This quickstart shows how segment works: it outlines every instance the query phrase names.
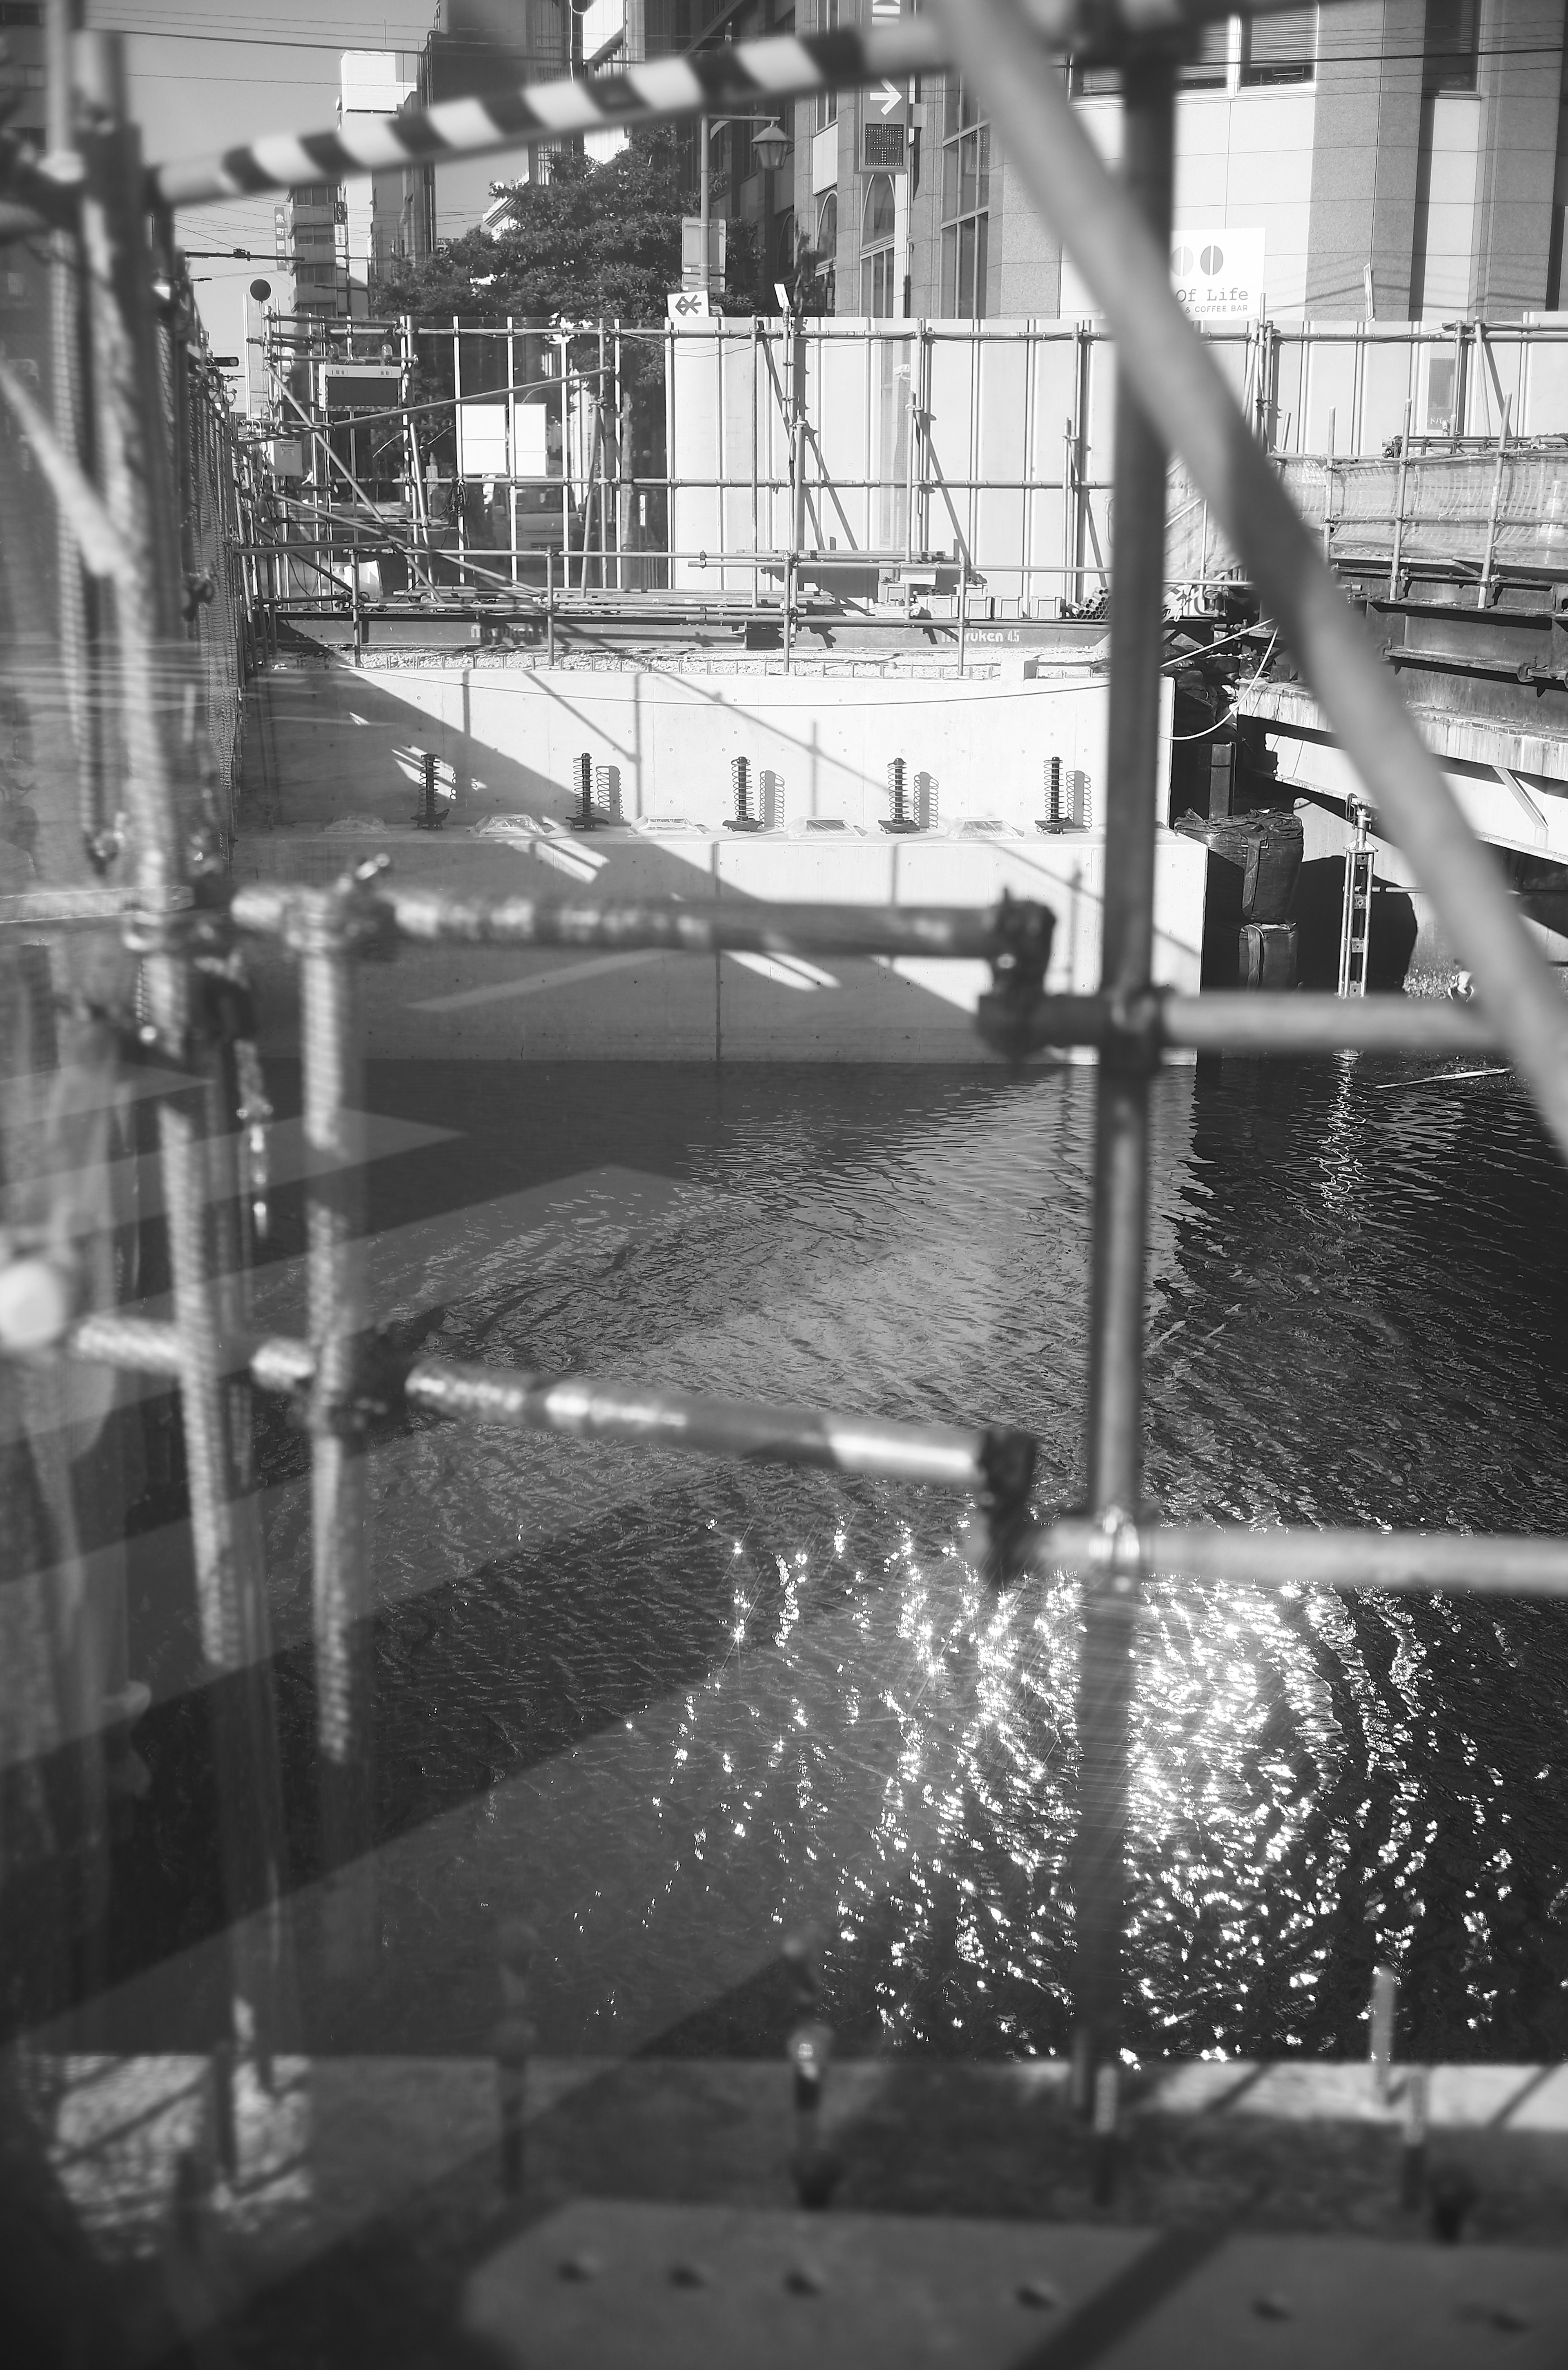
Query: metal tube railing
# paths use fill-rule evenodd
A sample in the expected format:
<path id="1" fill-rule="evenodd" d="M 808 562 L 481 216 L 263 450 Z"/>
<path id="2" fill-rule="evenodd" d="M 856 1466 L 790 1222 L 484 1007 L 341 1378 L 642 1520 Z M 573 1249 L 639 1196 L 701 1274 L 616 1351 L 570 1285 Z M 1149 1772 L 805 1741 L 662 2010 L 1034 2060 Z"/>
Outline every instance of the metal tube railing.
<path id="1" fill-rule="evenodd" d="M 1561 1597 L 1568 1594 L 1568 1539 L 1528 1535 L 1386 1532 L 1351 1528 L 1253 1530 L 1239 1525 L 1124 1524 L 1115 1531 L 1084 1518 L 1062 1518 L 1042 1527 L 1032 1539 L 1028 1559 L 1035 1574 L 1121 1572 L 1167 1580 L 1181 1579 L 1275 1589 L 1325 1586 L 1345 1590 Z"/>
<path id="2" fill-rule="evenodd" d="M 365 906 L 384 916 L 397 937 L 419 943 L 626 949 L 645 948 L 695 953 L 741 951 L 988 960 L 1002 950 L 1001 917 L 1008 908 L 894 907 L 737 902 L 700 908 L 674 901 L 622 904 L 521 898 L 487 900 L 388 883 L 367 893 Z M 235 894 L 229 912 L 240 930 L 284 938 L 307 910 L 310 892 L 283 883 L 248 884 Z M 1053 918 L 1043 906 L 1017 904 L 1011 912 L 1029 915 L 1048 940 Z"/>
<path id="3" fill-rule="evenodd" d="M 978 1498 L 992 1489 L 997 1444 L 1030 1437 L 997 1426 L 964 1428 L 891 1421 L 695 1394 L 576 1375 L 555 1376 L 416 1356 L 379 1362 L 367 1385 L 383 1418 L 401 1405 L 473 1427 L 539 1432 L 690 1453 L 825 1469 L 954 1490 Z M 1019 1536 L 1007 1576 L 1186 1579 L 1269 1589 L 1317 1585 L 1350 1590 L 1568 1596 L 1568 1540 L 1532 1535 L 1487 1535 L 1138 1523 L 1116 1516 L 1059 1515 Z M 178 1328 L 165 1320 L 110 1311 L 77 1321 L 61 1346 L 74 1359 L 175 1376 L 182 1356 Z M 317 1375 L 316 1353 L 307 1340 L 271 1337 L 231 1343 L 228 1364 L 244 1368 L 259 1389 L 304 1399 Z"/>
<path id="4" fill-rule="evenodd" d="M 982 1494 L 990 1485 L 988 1444 L 999 1435 L 994 1427 L 974 1429 L 881 1420 L 804 1408 L 733 1400 L 575 1375 L 555 1376 L 422 1356 L 393 1361 L 382 1355 L 366 1387 L 389 1406 L 396 1403 L 478 1427 L 551 1432 L 693 1453 L 824 1468 Z M 75 1359 L 173 1375 L 179 1372 L 179 1331 L 166 1320 L 111 1311 L 79 1320 L 62 1346 Z M 227 1365 L 247 1373 L 259 1389 L 306 1398 L 323 1372 L 319 1352 L 309 1341 L 271 1337 L 231 1342 Z"/>

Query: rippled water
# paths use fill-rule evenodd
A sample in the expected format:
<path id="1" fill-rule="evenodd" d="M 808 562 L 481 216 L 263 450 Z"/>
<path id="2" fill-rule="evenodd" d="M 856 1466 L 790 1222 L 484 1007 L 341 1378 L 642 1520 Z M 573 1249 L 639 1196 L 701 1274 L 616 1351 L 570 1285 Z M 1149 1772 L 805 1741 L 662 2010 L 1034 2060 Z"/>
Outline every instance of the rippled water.
<path id="1" fill-rule="evenodd" d="M 536 2012 L 544 2048 L 742 2047 L 767 2038 L 781 1934 L 810 1922 L 826 1938 L 830 2012 L 847 2039 L 986 2054 L 1063 2044 L 1078 1597 L 1067 1582 L 992 1596 L 964 1561 L 961 1505 L 938 1494 L 428 1427 L 375 1453 L 385 1980 L 366 2045 L 479 2047 L 494 2013 L 495 1921 L 524 1910 L 542 1936 Z M 915 1416 L 1019 1422 L 1041 1434 L 1043 1501 L 1071 1499 L 1079 1475 L 1093 1079 L 1080 1070 L 1024 1077 L 888 1071 L 387 1071 L 381 1106 L 444 1122 L 463 1138 L 382 1202 L 377 1293 L 451 1353 Z M 1151 1589 L 1139 1639 L 1132 1813 L 1131 2044 L 1143 2053 L 1355 2047 L 1375 1954 L 1401 1968 L 1407 2045 L 1425 2055 L 1543 2057 L 1568 2048 L 1568 1855 L 1562 1780 L 1568 1611 L 1182 1585 Z M 1389 1092 L 1410 1071 L 1352 1062 L 1169 1075 L 1157 1087 L 1147 1444 L 1148 1491 L 1172 1516 L 1568 1529 L 1559 1251 L 1568 1196 L 1523 1099 L 1507 1084 Z M 302 1485 L 272 1491 L 271 1548 L 285 1632 L 307 1623 Z"/>

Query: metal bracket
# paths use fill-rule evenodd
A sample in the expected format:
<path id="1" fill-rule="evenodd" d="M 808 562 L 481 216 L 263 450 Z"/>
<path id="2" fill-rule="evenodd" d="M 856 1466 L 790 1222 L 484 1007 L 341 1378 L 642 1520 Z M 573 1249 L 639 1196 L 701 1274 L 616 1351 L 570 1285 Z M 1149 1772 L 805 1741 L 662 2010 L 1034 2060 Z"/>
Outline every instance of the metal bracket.
<path id="1" fill-rule="evenodd" d="M 1122 1605 L 1132 1611 L 1138 1587 L 1148 1572 L 1148 1561 L 1136 1518 L 1119 1506 L 1105 1507 L 1097 1518 L 1098 1535 L 1091 1548 L 1086 1576 L 1087 1589 L 1100 1604 Z"/>
<path id="2" fill-rule="evenodd" d="M 391 858 L 380 853 L 358 865 L 327 890 L 290 900 L 283 917 L 282 942 L 300 957 L 356 954 L 371 958 L 389 959 L 398 944 L 394 915 L 370 892 L 380 874 L 389 869 Z"/>
<path id="3" fill-rule="evenodd" d="M 1019 1063 L 1039 1041 L 1031 1026 L 1043 994 L 1044 974 L 1049 962 L 1056 919 L 1051 909 L 1033 901 L 1014 899 L 1005 888 L 992 918 L 996 950 L 991 954 L 992 985 L 979 999 L 974 1020 L 981 1036 L 993 1050 Z"/>
<path id="4" fill-rule="evenodd" d="M 1134 992 L 1112 991 L 1107 998 L 1106 1030 L 1101 1045 L 1101 1061 L 1124 1072 L 1147 1073 L 1159 1068 L 1165 1039 L 1165 1004 L 1171 991 L 1166 986 L 1155 986 Z"/>
<path id="5" fill-rule="evenodd" d="M 979 1501 L 984 1540 L 979 1561 L 980 1577 L 997 1589 L 1012 1585 L 1028 1570 L 1029 1549 L 1034 1524 L 1029 1501 L 1039 1446 L 1033 1435 L 1014 1428 L 992 1425 L 983 1433 L 980 1461 L 986 1485 Z"/>

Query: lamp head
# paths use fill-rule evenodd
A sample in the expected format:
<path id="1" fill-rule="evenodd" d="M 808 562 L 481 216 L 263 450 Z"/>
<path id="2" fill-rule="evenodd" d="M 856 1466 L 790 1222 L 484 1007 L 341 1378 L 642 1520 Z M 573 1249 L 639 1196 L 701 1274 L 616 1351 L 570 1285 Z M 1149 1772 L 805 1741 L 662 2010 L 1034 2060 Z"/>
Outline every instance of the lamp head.
<path id="1" fill-rule="evenodd" d="M 774 121 L 765 125 L 755 135 L 752 144 L 753 153 L 760 168 L 768 171 L 775 170 L 781 165 L 790 146 L 789 139 L 780 123 Z"/>

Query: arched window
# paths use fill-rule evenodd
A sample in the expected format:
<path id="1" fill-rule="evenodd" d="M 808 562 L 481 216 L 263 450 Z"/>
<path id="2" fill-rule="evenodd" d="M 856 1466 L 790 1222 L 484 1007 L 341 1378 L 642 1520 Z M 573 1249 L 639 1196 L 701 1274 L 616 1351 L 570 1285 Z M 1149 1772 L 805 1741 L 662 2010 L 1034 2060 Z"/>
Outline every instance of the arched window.
<path id="1" fill-rule="evenodd" d="M 822 313 L 829 316 L 835 311 L 836 268 L 838 225 L 838 204 L 836 191 L 831 191 L 824 198 L 818 213 L 814 244 L 818 257 L 816 281 L 819 293 L 818 306 Z"/>
<path id="2" fill-rule="evenodd" d="M 868 181 L 863 205 L 861 233 L 861 311 L 873 317 L 887 317 L 894 312 L 894 256 L 895 201 L 893 179 L 889 174 L 878 173 Z"/>
<path id="3" fill-rule="evenodd" d="M 880 173 L 871 177 L 867 186 L 863 207 L 862 228 L 862 246 L 869 248 L 893 239 L 895 223 L 895 203 L 893 181 L 889 174 Z"/>

